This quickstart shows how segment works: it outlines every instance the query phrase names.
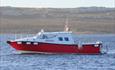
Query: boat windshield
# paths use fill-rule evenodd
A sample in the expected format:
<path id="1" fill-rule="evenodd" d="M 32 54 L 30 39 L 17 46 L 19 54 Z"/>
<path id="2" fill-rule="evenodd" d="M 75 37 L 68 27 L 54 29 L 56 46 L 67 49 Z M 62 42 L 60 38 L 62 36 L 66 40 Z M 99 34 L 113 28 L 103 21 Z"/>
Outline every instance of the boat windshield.
<path id="1" fill-rule="evenodd" d="M 41 36 L 40 34 L 40 39 L 48 39 L 47 35 L 43 34 Z"/>
<path id="2" fill-rule="evenodd" d="M 40 34 L 36 36 L 36 38 L 43 39 L 47 39 L 56 37 L 56 35 L 50 34 Z"/>

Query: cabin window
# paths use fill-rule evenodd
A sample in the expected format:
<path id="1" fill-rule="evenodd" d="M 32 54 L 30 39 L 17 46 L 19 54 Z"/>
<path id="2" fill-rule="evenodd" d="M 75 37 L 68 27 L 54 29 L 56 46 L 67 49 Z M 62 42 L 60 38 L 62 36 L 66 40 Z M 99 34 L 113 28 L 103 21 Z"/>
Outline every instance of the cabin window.
<path id="1" fill-rule="evenodd" d="M 66 40 L 64 41 L 69 41 L 69 38 L 67 37 L 63 38 Z"/>
<path id="2" fill-rule="evenodd" d="M 49 38 L 45 35 L 41 35 L 41 39 L 46 39 Z"/>
<path id="3" fill-rule="evenodd" d="M 57 38 L 60 40 L 58 41 L 63 41 L 63 38 L 61 37 Z"/>

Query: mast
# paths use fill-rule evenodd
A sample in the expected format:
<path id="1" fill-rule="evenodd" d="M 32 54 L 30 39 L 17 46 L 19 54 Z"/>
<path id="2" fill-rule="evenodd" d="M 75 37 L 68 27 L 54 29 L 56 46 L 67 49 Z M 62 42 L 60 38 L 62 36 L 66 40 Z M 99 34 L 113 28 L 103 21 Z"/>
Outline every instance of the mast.
<path id="1" fill-rule="evenodd" d="M 68 18 L 66 18 L 65 26 L 64 31 L 66 31 L 66 32 L 70 31 L 68 20 Z"/>

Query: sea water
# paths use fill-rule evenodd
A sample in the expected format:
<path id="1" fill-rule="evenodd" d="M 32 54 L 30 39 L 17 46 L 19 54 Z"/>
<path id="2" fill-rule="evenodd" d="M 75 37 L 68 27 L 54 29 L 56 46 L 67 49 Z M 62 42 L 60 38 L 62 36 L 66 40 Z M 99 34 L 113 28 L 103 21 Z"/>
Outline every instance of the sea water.
<path id="1" fill-rule="evenodd" d="M 28 36 L 25 34 L 0 34 L 0 70 L 115 70 L 115 34 L 93 34 L 87 35 L 89 34 L 83 34 L 77 35 L 79 40 L 82 41 L 101 41 L 103 43 L 103 47 L 108 47 L 108 51 L 107 54 L 97 55 L 85 55 L 69 54 L 22 54 L 16 53 L 16 50 L 11 47 L 11 46 L 6 43 L 7 40 L 12 40 L 16 38 L 21 38 L 26 37 Z M 29 36 L 34 36 L 31 34 L 27 35 Z"/>

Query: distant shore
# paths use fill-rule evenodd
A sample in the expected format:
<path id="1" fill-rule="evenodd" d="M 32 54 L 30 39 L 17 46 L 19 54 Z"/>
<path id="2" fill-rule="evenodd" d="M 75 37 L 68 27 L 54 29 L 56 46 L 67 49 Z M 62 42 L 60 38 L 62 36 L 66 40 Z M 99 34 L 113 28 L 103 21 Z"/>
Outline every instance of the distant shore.
<path id="1" fill-rule="evenodd" d="M 37 33 L 42 29 L 49 32 L 56 31 L 63 31 L 66 20 L 65 22 L 66 17 L 68 17 L 68 22 L 70 27 L 72 31 L 77 33 L 80 34 L 115 34 L 115 12 L 114 8 L 107 8 L 97 7 L 79 8 L 64 8 L 66 9 L 61 8 L 55 9 L 57 8 L 23 8 L 5 7 L 0 7 L 0 33 L 29 33 L 33 34 Z"/>

